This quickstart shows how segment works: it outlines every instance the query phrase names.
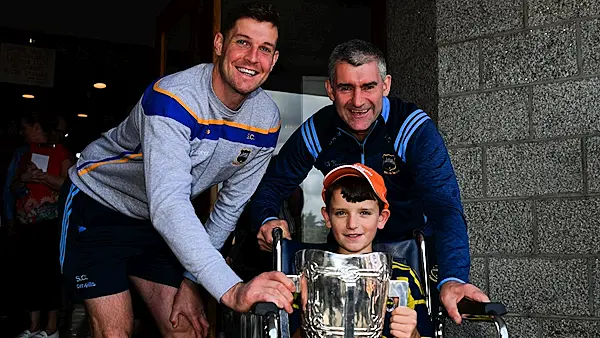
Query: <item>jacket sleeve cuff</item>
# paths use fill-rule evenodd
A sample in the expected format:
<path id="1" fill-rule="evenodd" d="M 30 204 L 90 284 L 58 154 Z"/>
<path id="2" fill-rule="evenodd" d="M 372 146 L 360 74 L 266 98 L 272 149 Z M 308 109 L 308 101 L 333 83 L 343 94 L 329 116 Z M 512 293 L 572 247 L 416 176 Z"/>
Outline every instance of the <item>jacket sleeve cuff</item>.
<path id="1" fill-rule="evenodd" d="M 439 292 L 440 291 L 443 284 L 450 281 L 455 281 L 460 283 L 465 284 L 466 282 L 458 278 L 451 277 L 443 279 L 440 283 L 439 281 L 437 288 Z"/>
<path id="2" fill-rule="evenodd" d="M 268 217 L 266 218 L 262 221 L 261 226 L 265 224 L 267 222 L 272 220 L 276 220 L 280 218 L 274 217 Z"/>
<path id="3" fill-rule="evenodd" d="M 190 272 L 186 271 L 183 274 L 184 277 L 188 279 L 197 284 L 199 284 L 197 280 Z"/>
<path id="4" fill-rule="evenodd" d="M 200 284 L 196 278 L 188 271 L 183 272 L 183 276 L 186 278 L 197 284 L 202 285 L 211 295 L 220 302 L 224 294 L 236 284 L 243 281 L 232 271 L 234 270 L 224 271 L 227 276 L 225 276 L 211 285 L 204 285 Z"/>

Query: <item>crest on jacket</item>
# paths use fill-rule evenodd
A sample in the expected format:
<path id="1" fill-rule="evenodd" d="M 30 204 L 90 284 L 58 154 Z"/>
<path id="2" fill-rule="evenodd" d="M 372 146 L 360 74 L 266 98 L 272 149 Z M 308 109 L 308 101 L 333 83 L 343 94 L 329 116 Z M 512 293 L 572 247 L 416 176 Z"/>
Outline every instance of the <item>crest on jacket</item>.
<path id="1" fill-rule="evenodd" d="M 382 168 L 385 174 L 395 174 L 399 171 L 398 170 L 396 162 L 396 156 L 392 154 L 383 154 L 382 157 Z"/>
<path id="2" fill-rule="evenodd" d="M 242 149 L 241 149 L 238 155 L 233 163 L 235 165 L 240 165 L 246 162 L 251 152 L 251 150 L 246 148 Z"/>

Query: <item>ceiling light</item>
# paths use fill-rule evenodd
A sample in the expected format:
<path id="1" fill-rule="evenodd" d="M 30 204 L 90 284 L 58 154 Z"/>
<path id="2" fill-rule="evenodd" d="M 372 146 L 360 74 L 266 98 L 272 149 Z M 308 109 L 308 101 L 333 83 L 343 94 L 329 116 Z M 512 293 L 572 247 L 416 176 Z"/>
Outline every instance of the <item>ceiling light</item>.
<path id="1" fill-rule="evenodd" d="M 23 94 L 22 97 L 28 99 L 33 99 L 35 96 L 31 94 Z"/>
<path id="2" fill-rule="evenodd" d="M 99 89 L 103 89 L 107 87 L 108 86 L 104 83 L 100 82 L 93 84 L 93 87 Z"/>
<path id="3" fill-rule="evenodd" d="M 89 116 L 86 114 L 77 114 L 78 117 L 82 117 L 85 118 Z"/>

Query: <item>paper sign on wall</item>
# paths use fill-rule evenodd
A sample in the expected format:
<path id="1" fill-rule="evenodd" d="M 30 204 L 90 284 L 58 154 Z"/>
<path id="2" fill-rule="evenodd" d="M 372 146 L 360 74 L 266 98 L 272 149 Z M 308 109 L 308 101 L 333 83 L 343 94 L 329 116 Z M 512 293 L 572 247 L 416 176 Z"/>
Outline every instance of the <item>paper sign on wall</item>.
<path id="1" fill-rule="evenodd" d="M 48 87 L 53 87 L 54 83 L 54 79 L 56 52 L 52 49 L 34 47 L 5 43 L 0 43 L 0 82 L 5 82 L 26 85 Z"/>

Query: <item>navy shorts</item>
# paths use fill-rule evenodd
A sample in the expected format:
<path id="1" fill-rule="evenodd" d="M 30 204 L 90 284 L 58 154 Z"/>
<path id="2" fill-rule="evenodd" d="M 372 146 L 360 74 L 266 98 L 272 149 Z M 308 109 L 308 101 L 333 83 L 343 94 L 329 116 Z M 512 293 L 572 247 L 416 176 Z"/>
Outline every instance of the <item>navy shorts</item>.
<path id="1" fill-rule="evenodd" d="M 120 293 L 130 288 L 129 276 L 133 276 L 161 284 L 179 288 L 183 278 L 183 268 L 162 237 L 154 228 L 149 220 L 135 219 L 108 208 L 80 191 L 70 180 L 66 180 L 61 190 L 60 201 L 62 220 L 60 243 L 60 262 L 64 280 L 68 286 L 75 289 L 75 298 L 80 299 L 90 299 Z"/>

